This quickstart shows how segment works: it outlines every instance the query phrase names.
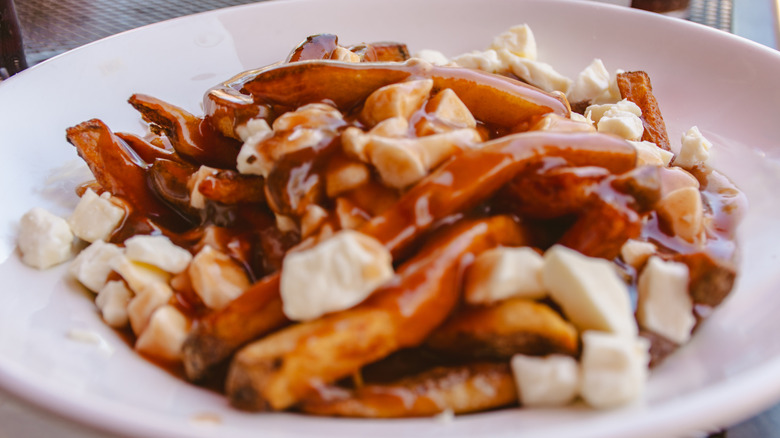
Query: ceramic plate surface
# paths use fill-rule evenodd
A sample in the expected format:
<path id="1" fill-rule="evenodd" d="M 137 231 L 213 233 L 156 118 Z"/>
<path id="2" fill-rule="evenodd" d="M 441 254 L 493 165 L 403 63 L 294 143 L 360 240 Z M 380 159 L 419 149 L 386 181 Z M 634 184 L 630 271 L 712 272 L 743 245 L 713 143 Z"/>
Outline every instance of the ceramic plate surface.
<path id="1" fill-rule="evenodd" d="M 27 70 L 0 85 L 0 179 L 3 203 L 0 219 L 0 387 L 44 409 L 108 433 L 139 436 L 323 437 L 474 436 L 573 437 L 678 436 L 729 424 L 755 414 L 780 398 L 780 268 L 780 234 L 777 189 L 780 185 L 780 125 L 776 117 L 780 102 L 780 53 L 703 26 L 638 11 L 590 2 L 539 0 L 393 0 L 289 0 L 237 7 L 173 20 L 121 34 L 81 48 Z M 433 47 L 449 55 L 485 48 L 496 34 L 519 22 L 533 26 L 541 58 L 571 78 L 598 56 L 609 69 L 642 70 L 649 72 L 675 148 L 682 133 L 695 124 L 715 144 L 712 164 L 735 180 L 748 196 L 750 207 L 741 227 L 742 256 L 737 289 L 700 329 L 693 341 L 652 373 L 646 396 L 639 404 L 605 413 L 582 409 L 540 410 L 512 409 L 458 418 L 449 423 L 430 419 L 362 421 L 307 417 L 290 414 L 248 414 L 232 410 L 221 396 L 184 383 L 142 359 L 100 320 L 90 296 L 65 276 L 64 266 L 42 272 L 21 265 L 14 243 L 19 216 L 36 205 L 66 217 L 75 205 L 74 186 L 90 176 L 63 135 L 66 127 L 97 116 L 116 131 L 143 133 L 144 126 L 136 112 L 124 101 L 134 92 L 150 94 L 199 114 L 202 94 L 207 88 L 239 72 L 283 59 L 289 50 L 311 33 L 336 33 L 344 44 L 392 40 L 406 42 L 412 51 Z M 77 341 L 79 332 L 98 335 L 94 343 Z"/>

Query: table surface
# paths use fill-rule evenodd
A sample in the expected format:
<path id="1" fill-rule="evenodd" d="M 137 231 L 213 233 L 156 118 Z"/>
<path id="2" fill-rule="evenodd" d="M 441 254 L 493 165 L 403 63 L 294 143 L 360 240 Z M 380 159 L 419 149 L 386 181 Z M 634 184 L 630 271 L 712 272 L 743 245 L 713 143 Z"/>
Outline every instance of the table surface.
<path id="1" fill-rule="evenodd" d="M 16 8 L 20 19 L 28 62 L 32 65 L 76 47 L 119 32 L 170 18 L 240 4 L 251 3 L 257 0 L 200 0 L 196 2 L 163 0 L 62 0 L 55 2 L 48 0 L 15 0 Z M 773 48 L 778 49 L 777 6 L 780 0 L 691 0 L 690 20 L 702 23 L 734 33 Z M 0 438 L 55 436 L 63 438 L 106 438 L 105 435 L 42 412 L 0 389 Z M 723 437 L 734 438 L 780 438 L 780 403 L 753 418 L 711 435 L 711 438 Z M 62 10 L 80 16 L 79 20 L 63 16 Z M 599 0 L 612 3 L 616 0 Z"/>

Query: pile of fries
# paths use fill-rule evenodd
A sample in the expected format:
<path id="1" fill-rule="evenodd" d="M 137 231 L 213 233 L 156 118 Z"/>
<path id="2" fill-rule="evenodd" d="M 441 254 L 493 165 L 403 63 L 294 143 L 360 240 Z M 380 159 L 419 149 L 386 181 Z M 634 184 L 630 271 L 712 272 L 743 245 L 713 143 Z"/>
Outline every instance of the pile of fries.
<path id="1" fill-rule="evenodd" d="M 128 99 L 150 126 L 147 137 L 113 132 L 97 118 L 67 129 L 67 137 L 96 177 L 79 188 L 79 195 L 98 196 L 124 213 L 106 238 L 95 238 L 70 271 L 96 294 L 103 316 L 112 326 L 130 333 L 137 351 L 182 373 L 190 381 L 222 388 L 234 406 L 249 410 L 294 410 L 318 415 L 396 417 L 468 413 L 532 402 L 510 363 L 515 357 L 562 357 L 585 362 L 584 334 L 592 330 L 628 336 L 644 348 L 642 368 L 656 364 L 687 340 L 695 325 L 727 296 L 736 277 L 734 233 L 742 194 L 701 159 L 678 165 L 648 75 L 641 71 L 618 73 L 609 86 L 620 95 L 609 104 L 635 107 L 642 138 L 628 139 L 605 132 L 593 120 L 601 102 L 591 95 L 571 103 L 564 93 L 534 86 L 534 53 L 513 70 L 478 69 L 412 58 L 403 43 L 379 43 L 342 47 L 334 35 L 310 36 L 283 62 L 241 74 L 205 93 L 203 117 L 139 93 Z M 624 291 L 627 324 L 593 323 L 580 314 L 582 305 L 566 301 L 567 291 L 555 292 L 547 271 L 553 253 L 607 265 Z M 655 330 L 652 311 L 642 308 L 642 274 L 652 264 L 681 267 L 688 325 L 680 331 Z M 148 254 L 138 236 L 156 236 L 186 250 L 177 266 Z M 512 279 L 501 282 L 498 267 L 512 250 L 522 250 L 522 263 L 507 268 Z M 102 262 L 102 274 L 93 285 L 84 273 Z M 353 297 L 332 289 L 341 282 L 356 285 Z M 368 256 L 350 258 L 330 248 L 346 248 Z"/>

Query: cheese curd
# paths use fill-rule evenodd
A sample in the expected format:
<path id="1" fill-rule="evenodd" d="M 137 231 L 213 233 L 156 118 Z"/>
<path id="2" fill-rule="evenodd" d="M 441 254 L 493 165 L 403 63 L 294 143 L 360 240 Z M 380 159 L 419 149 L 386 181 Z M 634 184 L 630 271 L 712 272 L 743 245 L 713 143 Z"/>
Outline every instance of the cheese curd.
<path id="1" fill-rule="evenodd" d="M 422 79 L 420 80 L 413 80 L 391 84 L 378 89 L 368 96 L 364 104 L 361 114 L 361 119 L 371 127 L 384 120 L 395 117 L 401 117 L 408 120 L 412 114 L 419 109 L 428 98 L 433 87 L 433 79 Z"/>
<path id="2" fill-rule="evenodd" d="M 209 245 L 205 245 L 194 257 L 188 267 L 188 272 L 194 291 L 206 306 L 212 309 L 221 309 L 238 296 L 249 287 L 250 281 L 244 269 L 227 255 Z"/>
<path id="3" fill-rule="evenodd" d="M 73 233 L 82 240 L 89 242 L 93 242 L 97 240 L 108 240 L 112 233 L 119 225 L 125 216 L 125 209 L 112 202 L 110 193 L 106 192 L 100 195 L 88 188 L 82 195 L 78 204 L 68 220 L 68 223 Z"/>
<path id="4" fill-rule="evenodd" d="M 537 60 L 537 46 L 535 38 L 531 28 L 526 24 L 523 24 L 514 26 L 494 37 L 489 49 L 499 50 L 504 49 L 515 55 L 532 60 Z"/>
<path id="5" fill-rule="evenodd" d="M 709 159 L 712 143 L 703 136 L 698 127 L 694 126 L 687 131 L 682 137 L 681 142 L 681 148 L 679 153 L 674 160 L 674 164 L 681 167 L 689 169 L 706 164 L 707 160 Z"/>
<path id="6" fill-rule="evenodd" d="M 188 186 L 190 190 L 190 204 L 193 208 L 201 209 L 205 208 L 206 203 L 206 199 L 200 191 L 199 188 L 200 183 L 207 177 L 215 175 L 219 170 L 208 166 L 202 165 L 198 170 L 198 171 L 193 174 L 188 182 Z"/>
<path id="7" fill-rule="evenodd" d="M 674 154 L 670 151 L 665 150 L 659 147 L 654 143 L 647 141 L 629 141 L 637 150 L 637 165 L 669 166 L 674 156 Z"/>
<path id="8" fill-rule="evenodd" d="M 110 267 L 124 279 L 132 291 L 137 293 L 149 284 L 158 283 L 167 283 L 172 275 L 154 266 L 148 264 L 136 262 L 129 259 L 123 252 L 122 254 L 110 260 Z"/>
<path id="9" fill-rule="evenodd" d="M 148 285 L 136 292 L 135 296 L 128 303 L 127 308 L 128 318 L 133 331 L 137 335 L 141 334 L 146 327 L 152 314 L 159 308 L 169 303 L 173 295 L 173 291 L 168 284 L 161 282 L 155 282 Z"/>
<path id="10" fill-rule="evenodd" d="M 342 230 L 311 248 L 288 253 L 284 259 L 280 282 L 280 290 L 285 314 L 289 319 L 302 321 L 315 319 L 327 313 L 349 308 L 363 301 L 377 288 L 393 277 L 392 257 L 385 247 L 375 239 L 353 230 Z"/>
<path id="11" fill-rule="evenodd" d="M 99 292 L 107 282 L 109 276 L 113 270 L 114 259 L 123 256 L 123 252 L 121 248 L 114 244 L 99 240 L 94 242 L 86 248 L 82 250 L 69 266 L 69 272 L 82 284 L 90 290 L 94 292 Z"/>
<path id="12" fill-rule="evenodd" d="M 544 262 L 542 256 L 530 247 L 511 248 L 499 247 L 482 253 L 477 257 L 467 272 L 464 287 L 464 294 L 466 301 L 472 304 L 488 304 L 512 297 L 522 297 L 532 299 L 542 298 L 547 294 L 542 282 L 542 270 Z"/>
<path id="13" fill-rule="evenodd" d="M 618 276 L 613 264 L 607 260 L 588 257 L 578 252 L 560 245 L 556 245 L 546 251 L 542 273 L 542 281 L 553 300 L 561 306 L 565 315 L 581 330 L 599 330 L 627 336 L 635 336 L 638 331 L 631 306 L 627 284 Z"/>
<path id="14" fill-rule="evenodd" d="M 121 328 L 127 325 L 129 320 L 127 308 L 129 303 L 133 296 L 133 294 L 122 281 L 110 281 L 101 288 L 95 299 L 96 306 L 98 307 L 105 322 L 110 326 L 116 328 Z"/>
<path id="15" fill-rule="evenodd" d="M 614 134 L 628 140 L 636 141 L 641 139 L 644 129 L 643 123 L 641 119 L 641 109 L 633 102 L 624 99 L 614 104 L 597 104 L 589 106 L 585 112 L 585 116 L 596 124 L 598 132 Z"/>
<path id="16" fill-rule="evenodd" d="M 432 168 L 439 164 L 459 150 L 470 148 L 482 141 L 481 137 L 475 129 L 465 128 L 418 138 L 393 138 L 380 136 L 370 133 L 365 133 L 358 128 L 350 127 L 342 135 L 342 141 L 347 152 L 352 153 L 357 157 L 363 157 L 375 167 L 384 183 L 390 187 L 399 188 L 404 188 L 420 180 L 427 175 Z"/>
<path id="17" fill-rule="evenodd" d="M 683 344 L 690 339 L 692 330 L 696 322 L 693 312 L 693 303 L 688 291 L 689 274 L 688 268 L 685 264 L 673 262 L 666 262 L 655 256 L 650 258 L 639 276 L 637 286 L 638 297 L 637 308 L 637 320 L 643 328 L 660 335 L 678 344 Z"/>
<path id="18" fill-rule="evenodd" d="M 596 408 L 603 409 L 615 408 L 639 399 L 644 391 L 648 375 L 649 351 L 649 344 L 646 339 L 618 334 L 595 331 L 587 331 L 582 335 L 581 378 L 580 396 L 590 405 Z"/>
<path id="19" fill-rule="evenodd" d="M 135 344 L 135 349 L 139 352 L 157 358 L 170 361 L 179 361 L 182 356 L 182 347 L 187 336 L 189 327 L 189 322 L 185 315 L 171 305 L 165 305 L 154 311 L 149 320 L 148 325 L 138 338 Z"/>
<path id="20" fill-rule="evenodd" d="M 71 258 L 73 254 L 72 247 L 74 236 L 65 220 L 39 207 L 35 207 L 22 216 L 19 226 L 18 245 L 22 255 L 22 261 L 28 265 L 40 269 L 45 269 L 61 263 Z"/>
<path id="21" fill-rule="evenodd" d="M 551 407 L 568 405 L 577 397 L 580 385 L 580 372 L 578 362 L 572 357 L 560 355 L 552 355 L 544 357 L 527 356 L 518 354 L 511 357 L 511 367 L 517 387 L 519 400 L 523 406 L 532 407 Z"/>
<path id="22" fill-rule="evenodd" d="M 601 59 L 594 59 L 577 77 L 574 81 L 567 95 L 570 102 L 592 101 L 596 99 L 609 91 L 612 79 Z"/>
<path id="23" fill-rule="evenodd" d="M 192 259 L 192 255 L 186 250 L 177 246 L 167 237 L 160 235 L 153 236 L 149 235 L 138 235 L 130 238 L 125 241 L 125 254 L 128 259 L 138 262 L 144 263 L 155 266 L 167 272 L 175 274 L 184 271 L 187 267 Z"/>

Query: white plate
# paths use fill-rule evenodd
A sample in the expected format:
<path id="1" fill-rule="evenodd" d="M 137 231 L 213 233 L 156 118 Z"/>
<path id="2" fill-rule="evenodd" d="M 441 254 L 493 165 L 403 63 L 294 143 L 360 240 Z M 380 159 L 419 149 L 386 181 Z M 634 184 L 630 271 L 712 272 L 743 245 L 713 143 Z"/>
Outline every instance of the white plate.
<path id="1" fill-rule="evenodd" d="M 3 204 L 0 220 L 0 386 L 42 408 L 109 432 L 140 436 L 363 436 L 388 437 L 424 435 L 468 436 L 579 437 L 671 436 L 731 424 L 759 411 L 780 398 L 780 304 L 778 203 L 774 201 L 780 182 L 780 126 L 776 116 L 780 103 L 780 56 L 777 52 L 710 28 L 637 11 L 595 3 L 542 0 L 386 0 L 292 0 L 239 7 L 178 19 L 129 32 L 83 47 L 23 72 L 0 85 L 0 176 Z M 749 197 L 751 207 L 741 229 L 743 256 L 737 290 L 703 327 L 690 344 L 653 372 L 645 400 L 634 407 L 605 412 L 585 410 L 507 410 L 463 417 L 447 424 L 435 420 L 365 421 L 314 418 L 287 414 L 246 414 L 232 410 L 221 396 L 186 384 L 138 357 L 122 340 L 101 322 L 89 297 L 64 276 L 64 267 L 39 273 L 20 264 L 14 245 L 17 220 L 30 207 L 41 206 L 66 216 L 76 202 L 72 187 L 87 178 L 73 148 L 64 141 L 64 128 L 93 117 L 103 118 L 114 130 L 142 133 L 144 125 L 125 101 L 133 92 L 145 92 L 199 113 L 201 94 L 210 86 L 238 72 L 282 59 L 294 45 L 311 33 L 336 32 L 344 43 L 387 40 L 406 41 L 411 49 L 436 48 L 449 55 L 486 47 L 494 34 L 524 21 L 534 28 L 542 59 L 572 77 L 595 57 L 601 57 L 609 69 L 644 69 L 650 74 L 673 140 L 695 123 L 715 144 L 714 165 L 729 174 Z M 99 344 L 81 343 L 69 337 L 76 329 L 100 335 Z"/>

